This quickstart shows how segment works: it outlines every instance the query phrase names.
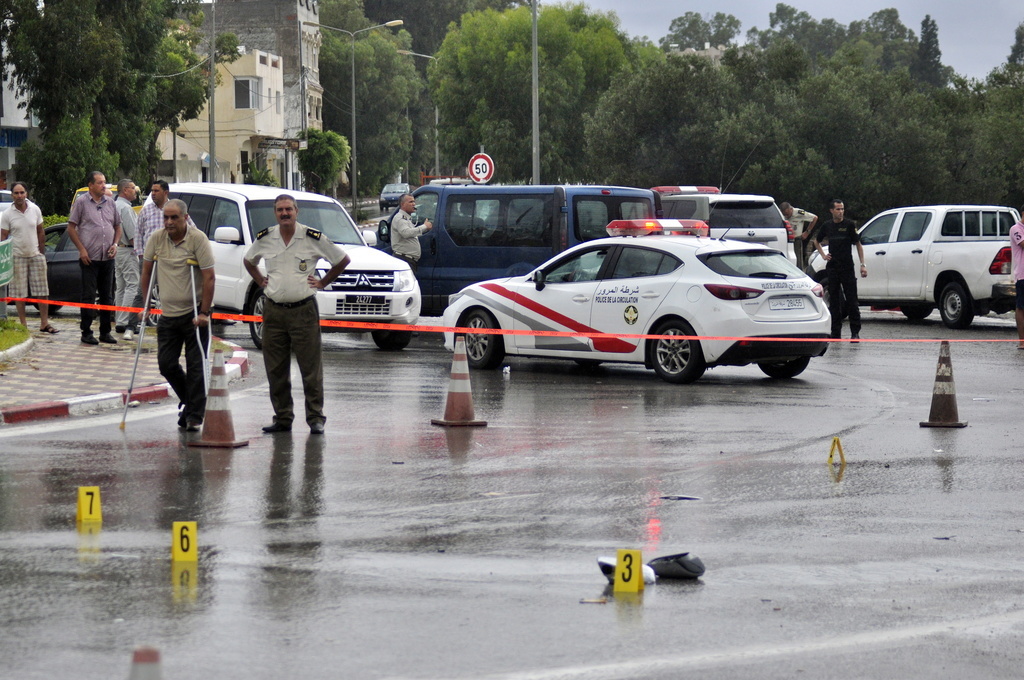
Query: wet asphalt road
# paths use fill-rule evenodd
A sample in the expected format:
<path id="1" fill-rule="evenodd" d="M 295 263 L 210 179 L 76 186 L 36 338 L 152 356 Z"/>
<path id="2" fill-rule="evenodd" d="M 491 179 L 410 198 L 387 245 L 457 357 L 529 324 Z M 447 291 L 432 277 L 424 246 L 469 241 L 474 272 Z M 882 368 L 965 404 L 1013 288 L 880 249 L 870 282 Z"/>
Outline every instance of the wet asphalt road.
<path id="1" fill-rule="evenodd" d="M 328 435 L 260 435 L 271 411 L 259 367 L 231 388 L 235 432 L 252 443 L 234 451 L 183 448 L 171 405 L 146 405 L 131 412 L 124 432 L 117 414 L 0 429 L 0 661 L 4 678 L 127 678 L 132 648 L 147 643 L 162 650 L 164 678 L 676 678 L 698 672 L 702 678 L 1019 677 L 1024 626 L 1024 466 L 1020 454 L 1024 356 L 1009 343 L 953 344 L 952 356 L 962 430 L 925 429 L 938 355 L 938 343 L 869 342 L 835 347 L 794 381 L 768 381 L 757 368 L 719 368 L 691 386 L 670 386 L 638 367 L 580 368 L 571 363 L 512 359 L 509 372 L 473 372 L 474 407 L 487 428 L 444 431 L 428 423 L 442 413 L 451 359 L 436 336 L 424 334 L 401 353 L 381 353 L 363 336 L 327 337 Z M 610 596 L 595 560 L 619 548 L 642 548 L 646 557 L 692 550 L 708 567 L 702 580 L 651 585 L 639 601 Z M 970 331 L 950 332 L 934 319 L 915 325 L 889 313 L 868 313 L 864 337 L 1010 340 L 1009 317 L 984 320 Z M 76 487 L 101 486 L 105 520 L 98 535 L 78 534 L 74 521 Z M 199 563 L 185 572 L 170 563 L 171 522 L 198 521 Z M 849 465 L 838 482 L 825 466 L 833 436 L 839 436 Z M 228 328 L 228 338 L 246 346 L 245 328 Z"/>

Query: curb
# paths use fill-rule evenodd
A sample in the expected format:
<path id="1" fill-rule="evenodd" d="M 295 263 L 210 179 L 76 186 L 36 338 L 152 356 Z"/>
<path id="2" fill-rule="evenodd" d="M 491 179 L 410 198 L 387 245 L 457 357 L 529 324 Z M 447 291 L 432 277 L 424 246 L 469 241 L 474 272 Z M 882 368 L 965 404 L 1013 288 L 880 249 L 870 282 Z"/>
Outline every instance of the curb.
<path id="1" fill-rule="evenodd" d="M 123 408 L 127 397 L 127 390 L 119 392 L 111 392 L 18 406 L 14 406 L 0 409 L 0 424 L 11 424 L 65 417 L 91 415 Z M 232 357 L 224 363 L 228 381 L 248 375 L 250 368 L 247 351 L 231 342 L 218 339 L 232 347 Z M 132 401 L 158 401 L 172 396 L 168 383 L 139 388 L 132 391 Z M 19 357 L 31 348 L 32 342 L 31 337 L 29 341 L 3 353 L 8 358 L 17 358 L 9 356 L 12 351 L 21 350 Z"/>
<path id="2" fill-rule="evenodd" d="M 28 353 L 34 346 L 34 340 L 30 335 L 27 340 L 6 350 L 0 352 L 0 362 L 15 360 Z"/>

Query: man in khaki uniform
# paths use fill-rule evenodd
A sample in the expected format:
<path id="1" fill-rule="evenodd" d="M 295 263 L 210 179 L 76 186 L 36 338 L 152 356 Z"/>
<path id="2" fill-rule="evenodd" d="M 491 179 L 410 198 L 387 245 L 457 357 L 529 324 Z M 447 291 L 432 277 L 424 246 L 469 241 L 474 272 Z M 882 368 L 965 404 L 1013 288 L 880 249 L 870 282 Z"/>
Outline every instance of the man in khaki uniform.
<path id="1" fill-rule="evenodd" d="M 157 324 L 158 362 L 160 372 L 168 381 L 183 406 L 178 422 L 179 427 L 192 431 L 198 431 L 205 414 L 206 402 L 204 357 L 215 285 L 214 256 L 207 236 L 196 228 L 188 226 L 187 205 L 179 199 L 172 199 L 163 204 L 164 227 L 151 234 L 145 246 L 141 283 L 142 291 L 147 291 L 155 263 L 157 284 L 162 313 Z M 186 369 L 182 370 L 179 359 L 185 346 Z M 192 296 L 195 290 L 201 301 Z M 196 327 L 201 331 L 197 340 Z"/>
<path id="2" fill-rule="evenodd" d="M 805 210 L 793 207 L 787 202 L 783 202 L 779 207 L 785 219 L 790 222 L 794 230 L 794 251 L 797 266 L 803 271 L 807 266 L 810 252 L 813 248 L 811 238 L 818 219 L 816 215 Z"/>
<path id="3" fill-rule="evenodd" d="M 275 417 L 272 424 L 262 429 L 268 433 L 291 431 L 294 415 L 290 376 L 291 354 L 295 355 L 303 382 L 306 421 L 312 434 L 323 434 L 325 421 L 320 319 L 315 293 L 331 284 L 350 262 L 348 255 L 321 233 L 297 222 L 298 207 L 293 197 L 284 193 L 275 200 L 275 215 L 279 224 L 259 233 L 244 258 L 244 266 L 266 296 L 263 324 L 263 355 Z M 316 266 L 321 257 L 333 265 L 321 280 L 316 277 Z M 267 276 L 263 275 L 257 267 L 261 259 L 266 262 Z"/>

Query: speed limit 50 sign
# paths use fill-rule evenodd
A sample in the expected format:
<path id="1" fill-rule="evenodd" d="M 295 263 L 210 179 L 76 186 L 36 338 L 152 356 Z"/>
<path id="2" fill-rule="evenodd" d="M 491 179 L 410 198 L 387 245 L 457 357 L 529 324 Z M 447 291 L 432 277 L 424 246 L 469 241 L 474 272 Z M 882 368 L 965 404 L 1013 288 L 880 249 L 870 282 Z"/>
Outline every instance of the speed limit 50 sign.
<path id="1" fill-rule="evenodd" d="M 475 184 L 484 184 L 488 182 L 492 179 L 494 172 L 494 163 L 490 156 L 484 153 L 477 153 L 469 160 L 468 170 L 469 176 Z"/>

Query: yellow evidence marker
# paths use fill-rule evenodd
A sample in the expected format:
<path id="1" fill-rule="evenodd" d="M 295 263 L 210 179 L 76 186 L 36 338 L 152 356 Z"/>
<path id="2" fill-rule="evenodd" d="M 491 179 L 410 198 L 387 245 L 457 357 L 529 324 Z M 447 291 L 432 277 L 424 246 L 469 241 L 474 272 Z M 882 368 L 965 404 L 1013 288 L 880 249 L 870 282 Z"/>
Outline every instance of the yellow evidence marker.
<path id="1" fill-rule="evenodd" d="M 840 439 L 837 436 L 833 438 L 827 462 L 828 465 L 833 465 L 834 455 L 838 450 L 840 461 L 840 466 L 845 467 L 846 462 L 845 457 Z"/>
<path id="2" fill-rule="evenodd" d="M 197 541 L 197 524 L 194 520 L 189 522 L 174 522 L 172 526 L 172 562 L 198 562 Z"/>
<path id="3" fill-rule="evenodd" d="M 76 523 L 86 523 L 84 522 L 97 523 L 102 522 L 102 517 L 100 493 L 100 488 L 97 486 L 84 486 L 78 488 L 76 519 Z"/>
<path id="4" fill-rule="evenodd" d="M 629 592 L 636 593 L 644 590 L 644 586 L 642 554 L 640 550 L 631 550 L 621 549 L 617 551 L 615 577 L 613 588 L 613 592 Z"/>

